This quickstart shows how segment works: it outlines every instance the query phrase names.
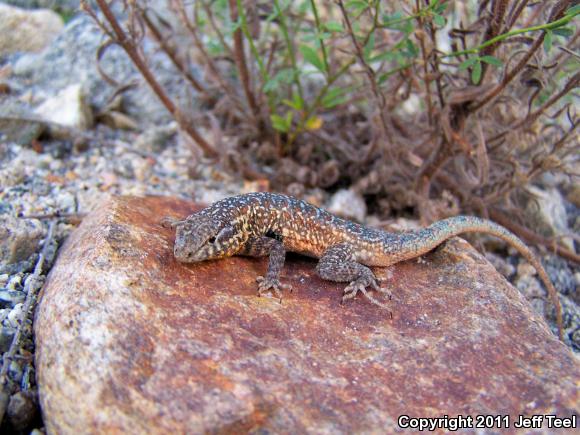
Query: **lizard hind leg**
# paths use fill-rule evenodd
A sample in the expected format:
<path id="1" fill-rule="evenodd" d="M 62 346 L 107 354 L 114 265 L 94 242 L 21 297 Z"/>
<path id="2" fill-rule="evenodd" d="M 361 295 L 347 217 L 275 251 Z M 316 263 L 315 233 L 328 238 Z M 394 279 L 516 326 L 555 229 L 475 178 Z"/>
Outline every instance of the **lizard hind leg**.
<path id="1" fill-rule="evenodd" d="M 367 287 L 371 287 L 378 292 L 383 294 L 390 295 L 388 291 L 381 289 L 373 272 L 366 266 L 357 262 L 351 247 L 347 244 L 343 243 L 330 247 L 319 260 L 316 269 L 319 276 L 323 279 L 338 282 L 350 282 L 343 291 L 342 303 L 353 298 L 360 292 L 371 302 L 388 310 L 391 315 L 389 307 L 376 299 L 367 291 Z"/>

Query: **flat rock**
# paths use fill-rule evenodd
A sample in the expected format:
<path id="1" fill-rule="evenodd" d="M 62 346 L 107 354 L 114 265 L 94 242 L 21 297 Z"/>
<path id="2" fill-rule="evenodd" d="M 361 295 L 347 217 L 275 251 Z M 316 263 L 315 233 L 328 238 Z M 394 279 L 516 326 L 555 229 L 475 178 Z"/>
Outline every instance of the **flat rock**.
<path id="1" fill-rule="evenodd" d="M 580 362 L 554 335 L 530 305 L 484 258 L 463 241 L 455 238 L 423 259 L 374 270 L 392 292 L 392 320 L 385 310 L 359 297 L 341 306 L 342 284 L 326 282 L 314 275 L 315 260 L 290 255 L 281 277 L 295 288 L 280 303 L 274 298 L 256 296 L 255 277 L 264 273 L 267 260 L 238 257 L 189 265 L 177 263 L 172 256 L 173 231 L 160 226 L 163 216 L 183 217 L 200 207 L 174 198 L 113 198 L 89 216 L 66 242 L 42 292 L 35 321 L 37 370 L 41 404 L 48 433 L 235 433 L 246 432 L 299 433 L 380 433 L 396 431 L 398 416 L 437 417 L 458 415 L 509 414 L 514 420 L 518 415 L 553 414 L 564 417 L 579 413 Z"/>

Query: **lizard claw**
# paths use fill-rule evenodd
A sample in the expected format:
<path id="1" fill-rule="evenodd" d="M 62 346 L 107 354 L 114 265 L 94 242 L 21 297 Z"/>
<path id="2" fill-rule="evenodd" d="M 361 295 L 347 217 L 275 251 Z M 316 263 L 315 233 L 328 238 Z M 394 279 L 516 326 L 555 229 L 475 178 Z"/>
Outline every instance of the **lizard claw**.
<path id="1" fill-rule="evenodd" d="M 279 279 L 275 278 L 271 278 L 259 276 L 255 279 L 258 283 L 258 297 L 267 292 L 273 291 L 277 298 L 279 298 L 280 304 L 282 301 L 282 295 L 281 290 L 291 290 L 292 286 L 288 284 L 282 284 Z"/>
<path id="2" fill-rule="evenodd" d="M 366 287 L 371 287 L 378 292 L 384 295 L 388 296 L 389 301 L 391 299 L 391 295 L 389 291 L 380 287 L 375 279 L 373 278 L 369 280 L 363 279 L 358 279 L 354 281 L 347 285 L 343 292 L 343 296 L 341 300 L 341 304 L 350 299 L 352 299 L 360 292 L 371 302 L 388 310 L 392 319 L 392 314 L 389 309 L 387 305 L 377 300 L 373 297 L 367 292 Z"/>

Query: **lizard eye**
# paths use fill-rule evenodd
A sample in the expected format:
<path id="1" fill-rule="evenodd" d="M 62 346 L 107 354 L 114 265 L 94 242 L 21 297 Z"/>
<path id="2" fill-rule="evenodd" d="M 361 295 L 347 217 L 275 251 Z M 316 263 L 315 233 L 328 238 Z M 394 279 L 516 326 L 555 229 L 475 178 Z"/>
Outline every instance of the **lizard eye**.
<path id="1" fill-rule="evenodd" d="M 234 236 L 235 232 L 234 228 L 230 226 L 226 226 L 219 232 L 215 238 L 220 243 L 226 243 Z"/>
<path id="2" fill-rule="evenodd" d="M 208 240 L 208 243 L 213 243 L 211 244 L 215 243 L 216 239 L 215 235 L 214 237 L 210 237 Z"/>

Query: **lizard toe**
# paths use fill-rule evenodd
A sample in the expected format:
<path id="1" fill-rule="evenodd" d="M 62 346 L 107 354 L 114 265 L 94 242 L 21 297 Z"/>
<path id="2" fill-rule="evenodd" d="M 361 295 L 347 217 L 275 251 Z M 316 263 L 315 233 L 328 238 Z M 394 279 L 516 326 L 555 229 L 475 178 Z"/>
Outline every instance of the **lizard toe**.
<path id="1" fill-rule="evenodd" d="M 283 284 L 277 279 L 260 276 L 255 279 L 258 283 L 258 297 L 265 293 L 273 292 L 280 301 L 282 301 L 282 290 L 292 289 L 291 285 L 287 284 Z"/>

